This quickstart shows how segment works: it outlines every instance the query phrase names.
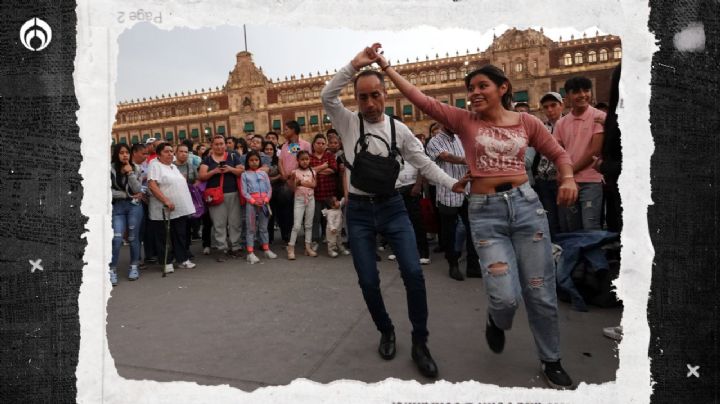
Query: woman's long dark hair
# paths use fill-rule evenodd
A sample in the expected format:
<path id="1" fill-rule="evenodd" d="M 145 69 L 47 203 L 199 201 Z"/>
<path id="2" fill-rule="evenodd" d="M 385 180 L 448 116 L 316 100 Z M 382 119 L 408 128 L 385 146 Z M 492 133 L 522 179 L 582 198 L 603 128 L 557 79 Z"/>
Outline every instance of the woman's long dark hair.
<path id="1" fill-rule="evenodd" d="M 512 85 L 511 83 L 503 71 L 499 68 L 491 64 L 488 64 L 467 74 L 464 80 L 465 86 L 469 91 L 470 82 L 473 77 L 479 74 L 485 75 L 499 87 L 506 82 L 508 87 L 506 92 L 502 97 L 501 102 L 504 108 L 508 110 L 512 110 Z"/>
<path id="2" fill-rule="evenodd" d="M 263 152 L 269 144 L 273 149 L 273 154 L 271 162 L 271 165 L 275 166 L 279 165 L 279 160 L 277 154 L 277 149 L 274 143 L 270 141 L 264 141 L 263 140 L 262 145 Z"/>
<path id="3" fill-rule="evenodd" d="M 130 147 L 126 144 L 123 143 L 119 143 L 114 146 L 111 158 L 111 163 L 114 167 L 116 174 L 120 174 L 122 170 L 122 164 L 119 159 L 119 153 L 123 148 L 127 150 L 131 156 L 131 151 Z M 132 159 L 129 164 L 133 165 Z"/>
<path id="4" fill-rule="evenodd" d="M 241 146 L 243 151 L 242 154 L 243 155 L 247 154 L 249 149 L 248 146 L 247 141 L 244 139 L 246 138 L 238 138 L 237 140 L 236 138 L 236 143 L 235 150 L 237 154 L 237 147 L 238 145 Z"/>

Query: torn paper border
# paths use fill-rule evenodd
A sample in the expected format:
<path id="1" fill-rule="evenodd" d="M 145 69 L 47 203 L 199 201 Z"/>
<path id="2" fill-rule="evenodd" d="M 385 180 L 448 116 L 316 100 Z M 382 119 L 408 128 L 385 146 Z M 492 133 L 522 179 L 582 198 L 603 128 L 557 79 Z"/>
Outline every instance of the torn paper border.
<path id="1" fill-rule="evenodd" d="M 648 232 L 647 207 L 650 203 L 650 157 L 654 149 L 649 122 L 651 59 L 656 48 L 654 37 L 648 30 L 648 3 L 628 0 L 615 2 L 556 1 L 548 3 L 532 1 L 505 2 L 472 0 L 360 1 L 354 2 L 309 0 L 231 1 L 208 0 L 139 1 L 79 0 L 78 6 L 76 70 L 73 78 L 80 107 L 78 113 L 83 159 L 80 171 L 85 191 L 81 210 L 88 218 L 87 244 L 79 302 L 81 335 L 77 374 L 78 402 L 249 402 L 256 403 L 279 402 L 327 403 L 454 402 L 649 402 L 651 391 L 650 361 L 648 351 L 650 333 L 647 321 L 647 305 L 650 286 L 653 250 Z M 299 379 L 287 386 L 262 388 L 250 393 L 227 386 L 204 386 L 188 382 L 163 382 L 127 380 L 119 376 L 107 346 L 106 329 L 106 307 L 111 287 L 106 276 L 112 233 L 110 223 L 110 197 L 108 180 L 110 135 L 115 113 L 115 83 L 117 75 L 118 36 L 133 23 L 118 23 L 117 14 L 131 10 L 163 10 L 162 28 L 184 27 L 197 28 L 225 24 L 238 25 L 250 21 L 258 25 L 289 24 L 322 27 L 342 27 L 355 30 L 401 30 L 421 25 L 470 29 L 483 33 L 502 23 L 522 29 L 530 26 L 583 28 L 592 26 L 621 37 L 623 48 L 623 67 L 619 116 L 623 147 L 626 152 L 619 184 L 624 207 L 624 221 L 621 277 L 617 283 L 619 297 L 624 301 L 623 325 L 624 337 L 619 347 L 619 365 L 616 381 L 597 385 L 581 384 L 576 391 L 561 392 L 548 389 L 504 388 L 477 382 L 421 384 L 393 379 L 371 385 L 356 381 L 337 381 L 326 385 Z M 338 49 L 352 57 L 355 49 Z"/>

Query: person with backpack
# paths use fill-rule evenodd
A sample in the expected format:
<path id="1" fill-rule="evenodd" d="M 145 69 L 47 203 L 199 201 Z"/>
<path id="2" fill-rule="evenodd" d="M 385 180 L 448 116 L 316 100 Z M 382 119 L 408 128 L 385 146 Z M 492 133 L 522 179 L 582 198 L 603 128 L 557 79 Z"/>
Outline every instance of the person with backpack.
<path id="1" fill-rule="evenodd" d="M 376 237 L 379 233 L 388 241 L 396 256 L 406 291 L 409 318 L 412 324 L 412 357 L 421 374 L 432 379 L 438 376 L 438 368 L 427 347 L 428 332 L 427 325 L 428 312 L 425 284 L 417 250 L 414 231 L 402 198 L 395 188 L 400 169 L 400 158 L 416 167 L 422 175 L 430 181 L 451 188 L 456 182 L 429 159 L 420 144 L 407 126 L 385 115 L 385 103 L 387 96 L 383 74 L 372 70 L 358 71 L 374 61 L 362 50 L 328 82 L 321 92 L 321 100 L 324 108 L 341 137 L 346 158 L 349 178 L 348 191 L 347 219 L 350 247 L 361 290 L 369 311 L 381 336 L 378 351 L 382 358 L 388 360 L 394 358 L 396 351 L 394 326 L 387 312 L 380 290 L 380 283 L 375 254 Z M 340 99 L 340 93 L 351 81 L 354 85 L 354 95 L 359 113 L 347 109 Z"/>

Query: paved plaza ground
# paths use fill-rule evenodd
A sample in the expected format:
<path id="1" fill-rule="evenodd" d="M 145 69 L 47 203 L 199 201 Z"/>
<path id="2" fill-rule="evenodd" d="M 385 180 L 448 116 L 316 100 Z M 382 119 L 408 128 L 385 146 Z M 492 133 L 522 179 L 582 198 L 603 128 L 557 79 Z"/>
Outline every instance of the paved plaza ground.
<path id="1" fill-rule="evenodd" d="M 387 260 L 387 251 L 378 265 L 385 302 L 396 329 L 398 344 L 397 356 L 391 361 L 382 360 L 376 351 L 379 337 L 362 298 L 350 256 L 330 258 L 323 251 L 317 259 L 300 255 L 296 261 L 287 261 L 282 245 L 272 246 L 280 258 L 250 266 L 243 258 L 221 263 L 200 254 L 200 242 L 191 244 L 197 267 L 190 270 L 178 270 L 162 279 L 160 266 L 148 266 L 137 281 L 129 282 L 125 270 L 119 270 L 119 285 L 113 288 L 108 304 L 107 336 L 110 350 L 120 375 L 125 378 L 164 381 L 192 381 L 205 385 L 227 384 L 248 391 L 266 386 L 285 385 L 298 377 L 324 383 L 342 379 L 378 382 L 390 377 L 432 383 L 418 373 L 410 357 L 411 339 L 403 282 L 395 262 Z M 430 350 L 439 367 L 439 379 L 455 382 L 473 380 L 503 386 L 546 387 L 539 374 L 539 366 L 524 309 L 518 310 L 512 330 L 508 331 L 505 351 L 500 355 L 492 353 L 485 342 L 486 298 L 482 279 L 468 279 L 460 283 L 448 277 L 447 265 L 441 254 L 432 254 L 432 264 L 423 267 L 427 286 L 429 312 Z M 622 310 L 591 307 L 587 313 L 572 311 L 567 303 L 560 302 L 560 323 L 563 365 L 576 382 L 601 383 L 614 380 L 618 364 L 616 342 L 602 336 L 602 328 L 619 324 Z M 124 246 L 119 268 L 127 268 L 128 252 Z"/>

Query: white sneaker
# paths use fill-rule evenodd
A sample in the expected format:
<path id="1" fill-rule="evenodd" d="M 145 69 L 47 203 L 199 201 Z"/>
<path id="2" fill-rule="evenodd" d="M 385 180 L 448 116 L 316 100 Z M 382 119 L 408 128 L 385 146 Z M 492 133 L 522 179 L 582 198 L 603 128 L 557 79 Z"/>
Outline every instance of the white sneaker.
<path id="1" fill-rule="evenodd" d="M 336 250 L 328 249 L 328 253 L 329 257 L 334 258 L 338 257 L 338 252 L 334 251 Z"/>
<path id="2" fill-rule="evenodd" d="M 393 261 L 396 260 L 396 255 L 392 254 L 391 253 L 388 257 L 388 261 L 389 260 Z"/>
<path id="3" fill-rule="evenodd" d="M 431 262 L 430 258 L 420 258 L 419 262 L 420 262 L 421 265 L 427 265 L 431 263 Z"/>
<path id="4" fill-rule="evenodd" d="M 378 245 L 377 250 L 380 251 L 384 251 L 385 249 L 386 248 L 382 245 Z"/>
<path id="5" fill-rule="evenodd" d="M 616 326 L 614 327 L 609 327 L 603 328 L 603 335 L 609 338 L 613 339 L 617 341 L 621 341 L 623 336 L 623 331 L 622 326 Z"/>
<path id="6" fill-rule="evenodd" d="M 204 256 L 205 255 L 210 255 L 211 249 L 210 251 L 210 247 L 204 247 L 202 252 Z"/>
<path id="7" fill-rule="evenodd" d="M 247 262 L 251 264 L 255 264 L 261 261 L 260 260 L 254 253 L 249 253 L 246 258 Z"/>
<path id="8" fill-rule="evenodd" d="M 339 250 L 341 254 L 346 256 L 349 255 L 350 255 L 350 251 L 347 249 L 343 247 L 340 247 Z"/>
<path id="9" fill-rule="evenodd" d="M 173 264 L 166 264 L 164 267 L 163 271 L 165 274 L 169 273 L 173 273 L 174 271 L 174 269 Z"/>
<path id="10" fill-rule="evenodd" d="M 277 255 L 269 249 L 264 251 L 264 256 L 269 259 L 276 259 L 277 257 Z"/>
<path id="11" fill-rule="evenodd" d="M 179 265 L 180 268 L 187 269 L 191 269 L 196 267 L 196 264 L 192 262 L 189 259 Z"/>

